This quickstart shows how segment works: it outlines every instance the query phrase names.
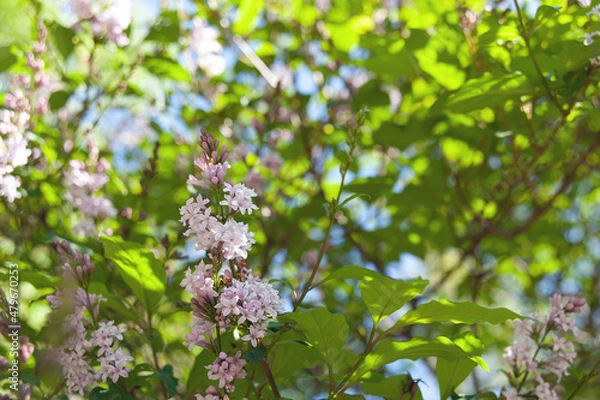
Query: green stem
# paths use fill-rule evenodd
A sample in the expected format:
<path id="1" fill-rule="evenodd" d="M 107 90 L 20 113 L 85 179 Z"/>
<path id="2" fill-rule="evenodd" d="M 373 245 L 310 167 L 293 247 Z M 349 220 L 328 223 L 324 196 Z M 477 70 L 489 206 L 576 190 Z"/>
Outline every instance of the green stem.
<path id="1" fill-rule="evenodd" d="M 596 362 L 596 363 L 590 372 L 580 379 L 577 385 L 573 391 L 566 399 L 567 400 L 575 399 L 575 396 L 583 386 L 586 382 L 599 373 L 597 370 L 600 366 L 600 360 Z"/>
<path id="2" fill-rule="evenodd" d="M 320 248 L 318 257 L 310 276 L 301 294 L 296 301 L 293 311 L 297 309 L 311 289 L 311 286 L 321 265 L 322 260 L 326 251 L 334 221 L 336 212 L 338 211 L 338 207 L 345 182 L 346 174 L 350 163 L 349 159 L 344 166 L 340 184 L 337 195 L 332 201 L 330 205 L 330 214 L 329 223 L 322 244 Z"/>
<path id="3" fill-rule="evenodd" d="M 526 28 L 522 11 L 519 5 L 518 0 L 513 0 L 518 15 L 519 23 L 521 30 L 521 35 L 525 42 L 530 57 L 546 91 L 549 99 L 557 108 L 561 115 L 565 115 L 565 112 L 556 98 L 548 84 L 547 80 L 542 71 L 535 57 L 529 41 L 529 38 L 526 31 Z"/>

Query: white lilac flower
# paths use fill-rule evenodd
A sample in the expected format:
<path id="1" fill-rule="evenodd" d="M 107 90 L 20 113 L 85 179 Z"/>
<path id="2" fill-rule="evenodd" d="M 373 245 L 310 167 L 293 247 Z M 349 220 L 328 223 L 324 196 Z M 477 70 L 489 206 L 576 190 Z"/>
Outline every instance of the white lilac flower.
<path id="1" fill-rule="evenodd" d="M 246 375 L 244 368 L 246 361 L 241 358 L 241 351 L 239 351 L 233 356 L 229 356 L 225 353 L 221 352 L 218 357 L 212 365 L 205 367 L 209 370 L 208 375 L 209 379 L 219 381 L 218 387 L 223 388 L 228 392 L 232 392 L 236 389 L 231 383 L 236 379 L 243 379 Z"/>
<path id="2" fill-rule="evenodd" d="M 4 198 L 9 202 L 13 203 L 16 199 L 21 197 L 21 193 L 17 190 L 21 185 L 21 181 L 19 177 L 16 177 L 10 174 L 6 174 L 4 175 L 0 175 L 0 197 Z"/>
<path id="3" fill-rule="evenodd" d="M 123 335 L 122 335 L 125 331 L 125 329 L 114 325 L 114 321 L 110 321 L 106 322 L 100 322 L 98 329 L 91 333 L 91 337 L 90 343 L 92 346 L 99 347 L 98 356 L 101 356 L 102 354 L 112 352 L 111 346 L 112 346 L 115 340 L 123 340 Z"/>
<path id="4" fill-rule="evenodd" d="M 227 316 L 231 315 L 238 317 L 238 324 L 242 324 L 246 321 L 253 323 L 257 323 L 276 316 L 278 311 L 281 310 L 281 302 L 278 292 L 268 283 L 254 277 L 250 277 L 244 282 L 234 280 L 231 286 L 224 288 L 215 307 L 222 315 Z"/>
<path id="5" fill-rule="evenodd" d="M 206 264 L 202 260 L 195 268 L 193 273 L 189 267 L 185 273 L 185 277 L 180 284 L 184 289 L 187 292 L 195 296 L 199 294 L 212 296 L 216 298 L 217 294 L 214 290 L 213 269 L 211 264 Z"/>
<path id="6" fill-rule="evenodd" d="M 258 341 L 266 335 L 266 323 L 261 323 L 259 324 L 254 324 L 250 325 L 248 334 L 244 335 L 241 339 L 245 341 L 250 341 L 252 346 L 255 347 L 258 345 Z"/>
<path id="7" fill-rule="evenodd" d="M 223 46 L 218 42 L 219 34 L 217 29 L 208 25 L 196 16 L 193 20 L 191 51 L 193 51 L 198 67 L 204 71 L 208 76 L 216 76 L 222 74 L 225 70 L 226 64 L 225 59 L 222 54 L 223 52 Z"/>
<path id="8" fill-rule="evenodd" d="M 217 388 L 213 386 L 209 386 L 206 390 L 205 392 L 205 396 L 199 395 L 201 394 L 196 394 L 195 397 L 196 400 L 229 400 L 229 399 L 228 395 L 223 395 L 222 397 L 219 393 Z"/>
<path id="9" fill-rule="evenodd" d="M 131 20 L 131 5 L 129 0 L 71 0 L 71 6 L 73 10 L 80 22 L 84 20 L 89 21 L 93 35 L 97 37 L 103 37 L 119 46 L 126 46 L 130 41 L 124 32 L 130 24 Z"/>
<path id="10" fill-rule="evenodd" d="M 541 400 L 551 400 L 558 399 L 557 388 L 563 377 L 568 374 L 568 369 L 576 357 L 575 347 L 567 335 L 576 334 L 575 319 L 570 314 L 581 312 L 586 300 L 573 297 L 568 297 L 566 303 L 564 298 L 556 293 L 551 299 L 551 309 L 547 317 L 537 321 L 531 319 L 520 322 L 515 322 L 515 342 L 505 350 L 504 358 L 512 372 L 508 375 L 512 378 L 511 383 L 520 389 L 511 388 L 503 393 L 507 399 L 516 399 L 527 398 L 534 395 Z M 555 375 L 556 379 L 547 380 L 548 373 Z"/>
<path id="11" fill-rule="evenodd" d="M 63 351 L 59 357 L 59 361 L 62 366 L 62 370 L 65 377 L 65 381 L 67 388 L 70 393 L 78 393 L 83 396 L 86 387 L 95 383 L 96 382 L 96 378 L 91 367 L 85 357 L 85 351 L 82 349 L 72 351 Z"/>
<path id="12" fill-rule="evenodd" d="M 102 188 L 109 180 L 108 176 L 105 171 L 111 167 L 108 161 L 102 158 L 97 160 L 97 149 L 92 145 L 90 152 L 90 166 L 80 160 L 71 160 L 69 163 L 69 168 L 65 173 L 63 182 L 67 189 L 67 199 L 84 215 L 73 228 L 74 233 L 81 236 L 93 236 L 96 230 L 96 220 L 102 220 L 116 215 L 117 211 L 111 201 L 103 196 L 97 195 L 96 192 Z"/>
<path id="13" fill-rule="evenodd" d="M 115 384 L 121 376 L 126 378 L 131 370 L 125 363 L 133 361 L 133 357 L 127 356 L 120 348 L 115 351 L 110 350 L 102 357 L 98 359 L 101 368 L 97 372 L 97 377 L 105 383 L 109 377 Z"/>
<path id="14" fill-rule="evenodd" d="M 247 258 L 247 253 L 255 242 L 253 238 L 254 234 L 253 232 L 249 232 L 247 224 L 230 219 L 220 226 L 216 226 L 217 230 L 215 236 L 215 241 L 218 243 L 222 243 L 222 249 L 223 257 L 228 260 L 237 259 L 243 259 Z"/>
<path id="15" fill-rule="evenodd" d="M 225 187 L 223 190 L 225 193 L 225 200 L 220 201 L 220 205 L 226 205 L 230 210 L 237 211 L 243 214 L 252 214 L 252 211 L 259 208 L 253 203 L 252 198 L 257 196 L 255 191 L 242 184 L 231 185 L 230 183 L 225 183 Z"/>
<path id="16" fill-rule="evenodd" d="M 261 164 L 263 165 L 275 174 L 277 174 L 279 171 L 283 162 L 283 161 L 280 155 L 276 152 L 271 152 L 265 157 L 261 158 Z"/>
<path id="17" fill-rule="evenodd" d="M 520 396 L 519 396 L 516 388 L 511 388 L 507 391 L 503 391 L 502 394 L 504 396 L 505 400 L 524 400 L 526 399 Z"/>
<path id="18" fill-rule="evenodd" d="M 209 343 L 206 339 L 206 335 L 211 333 L 216 326 L 216 324 L 205 319 L 193 316 L 192 321 L 189 325 L 190 328 L 192 328 L 192 332 L 183 337 L 187 340 L 183 343 L 191 350 L 196 346 L 204 348 L 208 348 Z"/>

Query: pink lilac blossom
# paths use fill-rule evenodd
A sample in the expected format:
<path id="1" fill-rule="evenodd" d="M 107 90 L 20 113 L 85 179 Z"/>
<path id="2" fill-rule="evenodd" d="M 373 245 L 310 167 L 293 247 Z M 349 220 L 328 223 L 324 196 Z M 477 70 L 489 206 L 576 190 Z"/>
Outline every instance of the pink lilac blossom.
<path id="1" fill-rule="evenodd" d="M 231 185 L 230 183 L 225 183 L 225 187 L 223 191 L 225 194 L 225 200 L 223 200 L 218 204 L 227 206 L 231 210 L 235 212 L 238 211 L 242 214 L 252 214 L 252 210 L 256 210 L 259 208 L 252 202 L 252 198 L 257 196 L 255 191 L 246 187 L 244 184 Z"/>
<path id="2" fill-rule="evenodd" d="M 195 185 L 218 193 L 219 203 L 211 207 L 210 201 L 201 195 L 189 199 L 180 210 L 182 225 L 188 229 L 183 233 L 193 241 L 197 249 L 205 250 L 213 264 L 207 264 L 202 261 L 193 269 L 187 269 L 181 285 L 192 297 L 190 301 L 192 312 L 191 333 L 185 335 L 185 344 L 190 350 L 197 346 L 210 350 L 219 355 L 216 361 L 208 367 L 210 379 L 219 381 L 218 387 L 230 393 L 234 390 L 233 381 L 244 377 L 246 373 L 243 369 L 245 361 L 241 359 L 241 351 L 237 352 L 235 357 L 228 356 L 220 349 L 220 340 L 214 340 L 227 330 L 235 328 L 243 332 L 242 340 L 256 347 L 267 332 L 267 324 L 282 308 L 278 292 L 268 283 L 252 276 L 244 261 L 254 242 L 254 233 L 249 231 L 247 224 L 234 220 L 236 213 L 250 214 L 258 208 L 251 202 L 256 192 L 242 184 L 224 183 L 228 155 L 224 145 L 220 150 L 218 140 L 203 130 L 199 143 L 202 152 L 194 164 L 201 169 L 203 181 L 194 177 L 189 178 Z M 196 395 L 200 399 L 220 398 L 223 394 L 215 387 L 207 389 L 206 396 Z M 225 262 L 229 268 L 220 269 Z M 214 214 L 213 209 L 221 212 Z M 228 206 L 227 211 L 221 206 Z"/>
<path id="3" fill-rule="evenodd" d="M 223 46 L 218 42 L 219 32 L 216 28 L 209 26 L 199 18 L 195 17 L 192 21 L 193 26 L 191 38 L 192 42 L 190 48 L 192 53 L 191 56 L 195 59 L 197 66 L 209 76 L 215 76 L 220 75 L 225 71 L 226 63 L 225 59 L 222 54 L 223 52 Z"/>
<path id="4" fill-rule="evenodd" d="M 215 234 L 215 242 L 222 244 L 222 252 L 223 256 L 226 260 L 243 259 L 247 258 L 248 252 L 256 241 L 253 239 L 254 233 L 248 231 L 248 225 L 244 223 L 230 219 L 224 224 L 218 225 Z"/>
<path id="5" fill-rule="evenodd" d="M 209 370 L 208 375 L 209 379 L 215 380 L 219 381 L 218 387 L 223 388 L 230 393 L 234 391 L 236 387 L 231 383 L 236 379 L 243 379 L 246 375 L 244 368 L 247 362 L 241 358 L 241 351 L 239 351 L 233 356 L 229 356 L 225 353 L 221 352 L 218 357 L 212 365 L 205 367 Z"/>
<path id="6" fill-rule="evenodd" d="M 529 398 L 533 396 L 540 400 L 554 400 L 559 398 L 560 383 L 563 377 L 568 374 L 568 370 L 577 355 L 574 344 L 569 340 L 569 335 L 576 335 L 578 331 L 575 325 L 575 318 L 569 314 L 581 312 L 586 300 L 571 296 L 564 298 L 556 293 L 551 299 L 551 309 L 547 317 L 539 321 L 532 319 L 515 322 L 515 342 L 505 350 L 504 358 L 511 369 L 508 375 L 514 387 L 504 391 L 503 396 L 507 399 L 516 399 Z M 547 379 L 553 374 L 555 378 Z"/>
<path id="7" fill-rule="evenodd" d="M 109 378 L 116 383 L 120 377 L 126 378 L 131 370 L 125 363 L 133 361 L 133 357 L 127 356 L 120 347 L 114 352 L 109 347 L 104 356 L 97 358 L 101 368 L 97 372 L 96 379 L 100 378 L 105 383 Z"/>
<path id="8" fill-rule="evenodd" d="M 5 109 L 0 109 L 0 196 L 4 197 L 8 202 L 13 202 L 22 195 L 18 190 L 21 185 L 21 179 L 13 174 L 16 168 L 26 165 L 32 152 L 28 147 L 29 142 L 25 135 L 25 130 L 29 127 L 30 113 L 30 105 L 22 90 L 18 89 L 5 95 Z"/>
<path id="9" fill-rule="evenodd" d="M 63 271 L 63 276 L 79 286 L 76 290 L 71 289 L 57 290 L 55 294 L 46 297 L 53 309 L 64 306 L 73 307 L 62 326 L 62 331 L 66 336 L 66 340 L 59 349 L 58 361 L 61 365 L 67 388 L 70 393 L 78 393 L 83 396 L 86 387 L 101 381 L 106 382 L 108 378 L 115 382 L 122 377 L 127 377 L 131 369 L 126 363 L 134 360 L 118 348 L 118 342 L 123 340 L 124 328 L 116 326 L 113 321 L 100 321 L 95 329 L 93 325 L 99 314 L 99 308 L 100 302 L 105 300 L 102 296 L 86 292 L 84 288 L 88 286 L 94 266 L 91 262 L 89 255 L 75 251 L 68 242 L 55 240 L 58 252 L 65 261 L 62 267 Z M 91 321 L 86 316 L 86 312 L 92 317 Z"/>
<path id="10" fill-rule="evenodd" d="M 103 37 L 121 47 L 126 45 L 130 42 L 127 36 L 124 32 L 131 23 L 131 5 L 129 0 L 71 0 L 71 5 L 73 10 L 79 21 L 79 25 L 83 21 L 89 21 L 90 26 L 92 33 L 95 37 Z"/>
<path id="11" fill-rule="evenodd" d="M 77 234 L 83 236 L 91 236 L 95 233 L 96 227 L 95 221 L 100 221 L 115 216 L 117 212 L 111 201 L 103 196 L 96 194 L 109 180 L 106 171 L 111 167 L 106 159 L 97 157 L 97 149 L 93 143 L 90 143 L 90 155 L 89 166 L 81 160 L 71 160 L 69 163 L 69 168 L 65 174 L 64 183 L 67 188 L 67 199 L 84 215 L 72 230 Z"/>
<path id="12" fill-rule="evenodd" d="M 283 164 L 283 161 L 280 155 L 276 152 L 271 152 L 265 157 L 261 159 L 261 164 L 263 165 L 275 174 L 278 174 L 282 164 Z"/>
<path id="13" fill-rule="evenodd" d="M 225 394 L 221 396 L 217 388 L 213 386 L 210 386 L 206 389 L 205 396 L 199 395 L 201 394 L 196 394 L 195 397 L 196 400 L 229 400 L 229 396 Z"/>

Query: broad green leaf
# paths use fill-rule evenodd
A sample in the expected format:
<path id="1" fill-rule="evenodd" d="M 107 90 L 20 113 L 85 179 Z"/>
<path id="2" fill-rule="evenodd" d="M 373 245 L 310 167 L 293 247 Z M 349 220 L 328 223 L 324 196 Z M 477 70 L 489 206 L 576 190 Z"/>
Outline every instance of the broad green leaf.
<path id="1" fill-rule="evenodd" d="M 0 47 L 0 72 L 4 72 L 5 71 L 12 66 L 12 64 L 16 61 L 16 57 L 11 52 L 9 47 Z"/>
<path id="2" fill-rule="evenodd" d="M 66 91 L 62 90 L 52 93 L 49 99 L 50 108 L 53 112 L 65 106 L 70 96 L 70 93 Z"/>
<path id="3" fill-rule="evenodd" d="M 371 315 L 376 326 L 383 320 L 406 304 L 410 300 L 422 293 L 428 283 L 427 281 L 419 278 L 412 281 L 396 280 L 383 276 L 378 276 L 376 279 L 368 278 L 366 282 L 361 282 L 359 287 L 363 297 L 364 302 Z"/>
<path id="4" fill-rule="evenodd" d="M 397 147 L 398 149 L 403 150 L 414 143 L 429 136 L 430 132 L 421 132 L 407 127 L 388 122 L 384 122 L 374 133 L 374 140 L 379 143 L 389 146 Z"/>
<path id="5" fill-rule="evenodd" d="M 500 76 L 489 74 L 484 75 L 484 77 L 467 81 L 464 85 L 447 100 L 446 105 L 449 111 L 458 112 L 467 112 L 482 109 L 488 107 L 503 106 L 508 100 L 518 100 L 521 95 L 533 94 L 533 90 L 530 85 L 525 75 L 515 71 L 515 73 Z"/>
<path id="6" fill-rule="evenodd" d="M 416 309 L 408 312 L 398 320 L 394 327 L 396 328 L 409 325 L 418 324 L 426 324 L 438 322 L 448 322 L 470 324 L 484 322 L 495 324 L 502 323 L 510 319 L 520 318 L 519 315 L 505 308 L 488 308 L 469 302 L 464 302 L 456 303 L 446 300 L 435 301 L 419 305 Z"/>
<path id="7" fill-rule="evenodd" d="M 151 73 L 158 76 L 180 82 L 188 82 L 190 79 L 190 74 L 181 64 L 169 58 L 153 56 L 148 56 L 144 59 L 143 66 Z"/>
<path id="8" fill-rule="evenodd" d="M 363 267 L 357 266 L 346 266 L 336 270 L 332 272 L 319 283 L 321 284 L 328 281 L 336 279 L 349 279 L 364 280 L 368 278 L 372 279 L 382 275 L 377 272 Z"/>
<path id="9" fill-rule="evenodd" d="M 463 382 L 470 374 L 473 369 L 477 366 L 477 363 L 471 359 L 462 359 L 451 361 L 439 357 L 436 364 L 436 376 L 437 376 L 441 394 L 440 399 L 447 399 L 453 393 L 457 386 Z M 466 332 L 452 341 L 470 356 L 479 356 L 483 353 L 484 347 L 483 343 L 470 332 Z"/>
<path id="10" fill-rule="evenodd" d="M 158 374 L 154 374 L 153 376 L 161 380 L 163 384 L 167 387 L 168 391 L 169 398 L 174 396 L 177 394 L 177 390 L 178 380 L 174 377 L 173 372 L 173 367 L 170 365 L 165 365 L 159 372 Z"/>
<path id="11" fill-rule="evenodd" d="M 535 17 L 535 27 L 536 29 L 540 27 L 559 14 L 559 10 L 557 7 L 553 7 L 545 5 L 542 5 L 537 9 Z"/>
<path id="12" fill-rule="evenodd" d="M 89 400 L 132 400 L 136 399 L 126 392 L 110 380 L 108 380 L 108 389 L 97 387 L 92 390 L 89 395 Z"/>
<path id="13" fill-rule="evenodd" d="M 347 339 L 349 328 L 345 318 L 342 314 L 332 314 L 324 307 L 319 307 L 306 312 L 297 312 L 289 314 L 284 314 L 286 318 L 296 322 L 300 329 L 305 335 L 307 340 L 318 352 L 321 358 L 330 366 L 334 365 L 336 361 L 343 353 L 343 347 Z"/>
<path id="14" fill-rule="evenodd" d="M 258 22 L 258 18 L 257 18 L 262 11 L 264 2 L 263 0 L 242 0 L 238 9 L 236 18 L 232 28 L 234 33 L 243 36 L 252 32 Z"/>
<path id="15" fill-rule="evenodd" d="M 130 287 L 134 294 L 149 313 L 153 313 L 165 292 L 166 272 L 162 265 L 154 256 L 152 252 L 142 245 L 135 243 L 123 241 L 120 237 L 110 236 L 103 236 L 101 240 L 104 248 L 105 256 L 113 261 L 118 268 L 125 283 Z"/>
<path id="16" fill-rule="evenodd" d="M 412 394 L 411 389 L 415 390 L 414 396 L 413 397 L 405 396 L 406 399 L 410 398 L 414 400 L 422 400 L 422 396 L 417 384 L 408 374 L 402 374 L 389 377 L 384 379 L 364 381 L 361 384 L 364 393 L 367 394 L 378 396 L 388 399 L 402 398 L 400 394 Z M 415 389 L 413 385 L 417 385 Z"/>
<path id="17" fill-rule="evenodd" d="M 49 26 L 49 31 L 53 33 L 56 47 L 63 57 L 66 58 L 73 52 L 75 46 L 73 41 L 75 37 L 75 33 L 70 29 L 56 23 Z"/>
<path id="18" fill-rule="evenodd" d="M 180 29 L 180 23 L 177 11 L 167 11 L 162 13 L 159 18 L 151 28 L 145 40 L 158 41 L 165 43 L 173 43 L 179 41 Z"/>
<path id="19" fill-rule="evenodd" d="M 211 385 L 214 381 L 209 380 L 207 374 L 206 366 L 210 365 L 215 359 L 214 354 L 207 350 L 203 350 L 196 358 L 188 377 L 186 388 L 186 397 L 192 397 L 194 393 Z"/>
<path id="20" fill-rule="evenodd" d="M 288 378 L 296 376 L 297 372 L 302 369 L 311 368 L 318 364 L 320 358 L 318 353 L 315 348 L 293 341 L 279 342 L 269 353 L 269 362 L 273 374 L 276 380 Z"/>
<path id="21" fill-rule="evenodd" d="M 335 47 L 339 50 L 345 52 L 349 52 L 353 47 L 359 43 L 360 36 L 352 27 L 347 24 L 336 24 L 328 23 L 327 28 L 331 36 L 331 39 Z"/>
<path id="22" fill-rule="evenodd" d="M 264 346 L 260 345 L 256 347 L 252 347 L 245 352 L 244 357 L 246 361 L 250 364 L 257 364 L 261 362 L 263 358 L 266 353 L 266 349 Z"/>
<path id="23" fill-rule="evenodd" d="M 379 343 L 366 357 L 363 363 L 352 376 L 351 381 L 355 382 L 366 373 L 377 369 L 391 362 L 402 359 L 416 360 L 429 357 L 443 358 L 449 361 L 466 360 L 473 359 L 476 363 L 486 365 L 480 358 L 476 360 L 472 358 L 448 338 L 443 336 L 440 336 L 434 339 L 428 339 L 416 337 L 404 342 L 394 341 L 389 340 Z"/>
<path id="24" fill-rule="evenodd" d="M 567 44 L 557 56 L 557 69 L 560 76 L 564 76 L 567 72 L 574 71 L 589 65 L 589 60 L 600 56 L 600 40 L 596 40 L 588 46 L 585 46 L 582 41 L 574 41 Z"/>

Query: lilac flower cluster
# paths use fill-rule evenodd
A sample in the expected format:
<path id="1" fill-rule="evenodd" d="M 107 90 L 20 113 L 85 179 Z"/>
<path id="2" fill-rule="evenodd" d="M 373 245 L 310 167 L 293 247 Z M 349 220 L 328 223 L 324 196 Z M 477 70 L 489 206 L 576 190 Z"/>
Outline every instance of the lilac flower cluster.
<path id="1" fill-rule="evenodd" d="M 84 255 L 76 251 L 65 241 L 55 240 L 58 251 L 66 261 L 62 267 L 64 277 L 78 288 L 74 291 L 69 288 L 57 291 L 54 295 L 46 296 L 53 309 L 61 307 L 71 307 L 71 311 L 68 315 L 62 327 L 62 331 L 68 336 L 65 342 L 59 349 L 58 361 L 61 365 L 69 393 L 78 393 L 83 396 L 85 388 L 101 380 L 105 382 L 109 379 L 116 383 L 121 377 L 127 377 L 131 368 L 125 364 L 134 360 L 117 345 L 122 340 L 125 329 L 114 325 L 114 321 L 102 321 L 97 323 L 100 302 L 105 300 L 102 296 L 89 293 L 85 289 L 88 285 L 94 266 L 88 255 Z"/>
<path id="2" fill-rule="evenodd" d="M 219 389 L 224 391 L 224 398 L 236 389 L 232 381 L 245 377 L 246 372 L 242 369 L 246 363 L 241 357 L 241 350 L 231 357 L 222 351 L 220 337 L 231 328 L 243 333 L 241 338 L 255 348 L 266 334 L 267 322 L 281 310 L 281 301 L 277 291 L 269 284 L 253 276 L 250 270 L 246 268 L 245 260 L 254 241 L 252 232 L 248 231 L 247 225 L 234 219 L 235 214 L 250 214 L 257 209 L 252 200 L 256 193 L 242 184 L 233 185 L 224 181 L 228 166 L 226 148 L 219 149 L 219 142 L 203 130 L 199 144 L 203 152 L 194 164 L 201 169 L 204 181 L 191 176 L 187 183 L 208 189 L 217 194 L 218 199 L 213 208 L 219 212 L 214 212 L 209 200 L 200 195 L 190 199 L 180 210 L 182 224 L 188 228 L 184 234 L 192 239 L 198 249 L 205 250 L 211 259 L 211 265 L 201 261 L 194 270 L 188 269 L 180 285 L 191 295 L 192 321 L 190 325 L 192 332 L 185 336 L 187 346 L 191 349 L 196 346 L 213 351 L 218 356 L 215 362 L 207 367 L 209 379 L 218 380 L 218 388 L 213 387 L 206 391 L 206 397 L 196 396 L 201 399 L 220 398 Z M 227 268 L 220 269 L 225 262 Z"/>
<path id="3" fill-rule="evenodd" d="M 515 342 L 505 350 L 504 358 L 512 370 L 508 374 L 512 387 L 502 393 L 507 400 L 516 400 L 530 398 L 536 398 L 540 400 L 558 400 L 557 388 L 563 377 L 568 374 L 568 369 L 577 355 L 573 344 L 569 339 L 570 334 L 576 335 L 578 331 L 575 325 L 575 319 L 571 314 L 579 313 L 587 301 L 574 297 L 564 298 L 556 293 L 551 299 L 552 307 L 548 316 L 540 321 L 533 319 L 515 322 Z M 556 376 L 553 380 L 547 379 L 552 375 Z"/>
<path id="4" fill-rule="evenodd" d="M 29 112 L 30 108 L 29 102 L 20 88 L 5 95 L 5 108 L 0 110 L 0 196 L 4 198 L 9 202 L 14 202 L 14 200 L 21 197 L 21 193 L 17 190 L 21 185 L 21 178 L 12 174 L 16 168 L 26 165 L 31 154 L 32 153 L 28 146 L 29 142 L 25 135 L 25 130 L 28 128 L 30 116 Z"/>
<path id="5" fill-rule="evenodd" d="M 90 156 L 87 164 L 80 160 L 71 160 L 69 163 L 69 169 L 65 172 L 64 184 L 67 188 L 67 199 L 84 215 L 73 228 L 74 233 L 83 236 L 92 236 L 96 230 L 96 222 L 116 215 L 116 210 L 111 201 L 103 196 L 96 194 L 109 180 L 106 171 L 111 168 L 109 162 L 103 158 L 98 158 L 98 148 L 90 141 L 89 150 Z"/>
<path id="6" fill-rule="evenodd" d="M 78 19 L 78 26 L 84 21 L 89 22 L 92 33 L 95 37 L 103 37 L 108 41 L 112 42 L 121 47 L 126 45 L 130 42 L 127 36 L 124 32 L 131 23 L 131 4 L 129 0 L 71 0 L 71 6 Z"/>
<path id="7" fill-rule="evenodd" d="M 194 59 L 196 65 L 209 76 L 216 76 L 220 75 L 225 71 L 226 63 L 223 53 L 223 46 L 218 42 L 219 32 L 216 28 L 208 25 L 198 17 L 194 17 L 192 21 L 191 43 L 190 48 L 191 53 L 190 57 Z"/>
<path id="8" fill-rule="evenodd" d="M 31 75 L 17 75 L 12 77 L 11 84 L 12 91 L 6 94 L 3 108 L 0 109 L 0 197 L 4 198 L 9 202 L 13 202 L 22 195 L 18 190 L 22 183 L 20 178 L 13 174 L 16 168 L 27 165 L 29 158 L 32 154 L 27 137 L 27 130 L 32 129 L 31 118 L 31 113 L 44 114 L 49 110 L 48 100 L 53 88 L 48 75 L 44 69 L 45 63 L 41 57 L 46 53 L 46 45 L 47 31 L 44 24 L 38 23 L 38 40 L 34 42 L 32 51 L 26 53 L 27 63 L 32 73 Z"/>

